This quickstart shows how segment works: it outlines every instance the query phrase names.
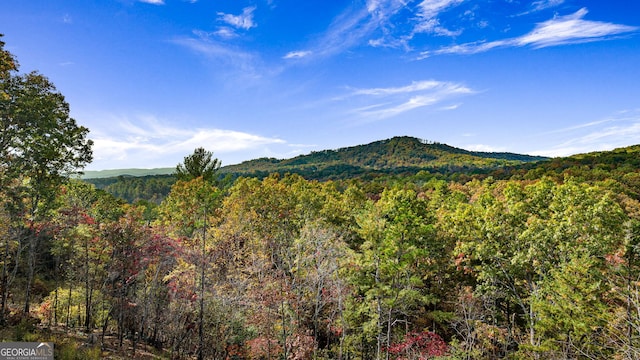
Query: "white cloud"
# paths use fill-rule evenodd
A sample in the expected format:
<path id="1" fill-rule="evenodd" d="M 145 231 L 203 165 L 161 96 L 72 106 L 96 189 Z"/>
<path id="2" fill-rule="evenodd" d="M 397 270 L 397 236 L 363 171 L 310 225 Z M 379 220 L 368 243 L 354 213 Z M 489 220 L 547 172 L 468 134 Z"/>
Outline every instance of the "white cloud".
<path id="1" fill-rule="evenodd" d="M 341 52 L 359 43 L 361 40 L 369 35 L 376 26 L 366 20 L 370 14 L 366 11 L 350 9 L 334 20 L 327 31 L 325 32 L 316 45 L 311 47 L 314 53 L 325 56 L 330 56 Z"/>
<path id="2" fill-rule="evenodd" d="M 352 47 L 371 42 L 371 46 L 375 46 L 375 40 L 367 39 L 373 35 L 375 31 L 385 26 L 389 23 L 390 18 L 406 6 L 405 0 L 367 0 L 364 7 L 354 5 L 348 8 L 336 17 L 333 20 L 325 32 L 321 34 L 308 46 L 308 52 L 313 54 L 315 58 L 319 58 L 336 55 L 343 52 Z M 295 54 L 299 52 L 295 51 L 288 54 Z M 384 46 L 383 43 L 378 46 Z"/>
<path id="3" fill-rule="evenodd" d="M 516 15 L 517 16 L 521 16 L 545 10 L 556 7 L 564 3 L 566 0 L 538 0 L 532 2 L 528 10 Z"/>
<path id="4" fill-rule="evenodd" d="M 471 144 L 467 145 L 463 145 L 462 148 L 463 148 L 470 151 L 487 152 L 505 152 L 508 150 L 504 147 L 498 147 L 490 145 L 484 144 Z"/>
<path id="5" fill-rule="evenodd" d="M 253 6 L 244 8 L 242 14 L 238 15 L 226 14 L 227 13 L 218 12 L 219 20 L 224 22 L 237 28 L 247 30 L 257 26 L 253 19 L 253 13 L 257 7 Z"/>
<path id="6" fill-rule="evenodd" d="M 463 104 L 460 103 L 457 103 L 453 104 L 441 107 L 440 110 L 446 111 L 453 110 L 457 109 L 458 108 Z"/>
<path id="7" fill-rule="evenodd" d="M 461 30 L 450 30 L 442 26 L 438 17 L 442 12 L 447 11 L 466 0 L 423 0 L 416 4 L 412 1 L 402 0 L 367 0 L 363 7 L 356 4 L 346 9 L 334 19 L 324 33 L 320 34 L 307 48 L 317 58 L 332 56 L 343 52 L 353 47 L 365 44 L 374 47 L 400 48 L 406 50 L 411 50 L 409 43 L 416 33 L 426 33 L 442 36 L 455 36 L 461 33 Z M 408 13 L 409 28 L 401 26 L 394 20 L 402 13 Z M 287 58 L 293 58 L 300 52 L 292 51 Z"/>
<path id="8" fill-rule="evenodd" d="M 573 14 L 556 17 L 550 20 L 537 24 L 532 32 L 519 37 L 488 42 L 479 42 L 462 44 L 446 47 L 433 51 L 428 51 L 421 53 L 420 59 L 434 55 L 449 54 L 472 54 L 484 52 L 496 48 L 530 46 L 534 48 L 541 48 L 560 45 L 580 43 L 604 40 L 616 35 L 637 31 L 638 27 L 596 21 L 584 20 L 583 18 L 588 12 L 586 8 L 582 8 Z"/>
<path id="9" fill-rule="evenodd" d="M 413 1 L 399 0 L 367 0 L 366 12 L 360 20 L 361 29 L 366 30 L 360 32 L 361 38 L 378 34 L 375 38 L 368 39 L 367 44 L 373 47 L 382 47 L 403 49 L 407 51 L 413 50 L 410 43 L 418 33 L 439 36 L 455 37 L 462 33 L 464 29 L 450 29 L 442 25 L 440 18 L 442 14 L 453 9 L 467 0 L 421 0 L 416 5 Z M 395 21 L 396 15 L 407 12 L 411 14 L 400 22 Z M 409 28 L 398 25 L 407 20 Z"/>
<path id="10" fill-rule="evenodd" d="M 405 6 L 406 6 L 406 2 L 402 0 L 367 0 L 366 7 L 367 12 L 375 18 L 379 20 L 384 20 L 389 18 Z"/>
<path id="11" fill-rule="evenodd" d="M 157 5 L 164 5 L 164 0 L 139 0 L 140 2 L 145 3 Z"/>
<path id="12" fill-rule="evenodd" d="M 420 91 L 429 90 L 442 86 L 450 83 L 446 83 L 433 80 L 425 80 L 423 81 L 415 81 L 408 85 L 400 87 L 381 88 L 359 89 L 354 91 L 352 95 L 389 95 L 405 93 L 411 93 Z"/>
<path id="13" fill-rule="evenodd" d="M 136 116 L 134 122 L 127 117 L 109 116 L 105 123 L 110 124 L 109 128 L 99 128 L 91 133 L 90 137 L 94 142 L 94 161 L 89 167 L 97 169 L 138 167 L 144 168 L 173 166 L 197 147 L 203 147 L 217 154 L 231 154 L 244 151 L 257 151 L 261 148 L 270 145 L 282 145 L 287 144 L 284 140 L 231 130 L 212 128 L 191 128 L 168 125 L 151 116 Z"/>
<path id="14" fill-rule="evenodd" d="M 416 109 L 430 106 L 464 95 L 468 95 L 475 92 L 461 83 L 446 82 L 431 80 L 425 80 L 423 81 L 415 81 L 408 85 L 399 87 L 356 89 L 349 94 L 349 97 L 364 97 L 364 105 L 351 111 L 360 117 L 369 121 L 374 121 L 389 118 Z M 458 105 L 448 108 L 451 110 L 455 109 Z"/>
<path id="15" fill-rule="evenodd" d="M 462 32 L 461 30 L 453 31 L 447 29 L 441 26 L 437 17 L 443 12 L 462 3 L 465 0 L 424 0 L 419 4 L 418 19 L 418 23 L 415 27 L 413 33 L 430 33 L 442 36 L 457 36 Z"/>
<path id="16" fill-rule="evenodd" d="M 291 51 L 284 56 L 283 59 L 289 59 L 302 58 L 310 56 L 312 53 L 312 51 Z"/>
<path id="17" fill-rule="evenodd" d="M 463 2 L 465 0 L 423 0 L 419 5 L 420 11 L 419 16 L 424 19 L 431 19 L 436 17 L 444 10 L 450 7 L 455 6 Z"/>
<path id="18" fill-rule="evenodd" d="M 532 32 L 528 34 L 516 39 L 515 42 L 518 46 L 531 45 L 537 48 L 571 43 L 600 40 L 609 36 L 634 31 L 638 29 L 637 27 L 594 21 L 584 20 L 582 19 L 588 12 L 586 8 L 582 8 L 575 13 L 570 15 L 558 17 L 539 24 L 536 27 Z"/>
<path id="19" fill-rule="evenodd" d="M 438 19 L 432 18 L 433 19 L 424 20 L 414 28 L 414 34 L 421 33 L 428 33 L 440 36 L 444 36 L 453 37 L 460 35 L 462 32 L 462 30 L 457 30 L 455 31 L 449 30 L 441 26 Z"/>
<path id="20" fill-rule="evenodd" d="M 558 6 L 564 3 L 564 0 L 537 0 L 539 1 L 534 1 L 531 6 L 532 7 L 532 11 L 539 11 Z"/>
<path id="21" fill-rule="evenodd" d="M 214 31 L 212 34 L 221 38 L 226 39 L 230 39 L 235 38 L 239 36 L 232 28 L 228 27 L 224 26 L 226 27 L 219 27 L 218 30 Z"/>

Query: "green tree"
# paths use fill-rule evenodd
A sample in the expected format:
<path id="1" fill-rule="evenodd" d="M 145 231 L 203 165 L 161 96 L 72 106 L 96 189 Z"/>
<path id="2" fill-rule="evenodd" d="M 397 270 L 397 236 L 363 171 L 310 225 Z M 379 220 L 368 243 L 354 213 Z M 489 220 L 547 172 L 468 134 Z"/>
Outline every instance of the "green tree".
<path id="1" fill-rule="evenodd" d="M 4 49 L 5 43 L 1 40 L 4 35 L 0 33 L 0 79 L 5 79 L 9 77 L 12 72 L 16 71 L 18 67 L 15 59 L 13 55 L 9 52 Z"/>
<path id="2" fill-rule="evenodd" d="M 21 217 L 21 224 L 17 221 L 13 223 L 24 228 L 18 241 L 27 247 L 27 280 L 24 309 L 25 313 L 29 313 L 31 298 L 31 286 L 34 276 L 36 254 L 40 237 L 36 235 L 36 224 L 46 218 L 60 185 L 66 181 L 69 175 L 84 167 L 92 158 L 92 141 L 86 138 L 88 129 L 77 124 L 75 120 L 69 117 L 69 107 L 64 98 L 47 78 L 35 72 L 24 75 L 16 75 L 17 67 L 11 55 L 3 49 L 4 44 L 0 42 L 0 95 L 0 115 L 2 123 L 2 131 L 0 135 L 0 182 L 3 186 L 3 191 L 11 198 L 10 207 L 15 219 Z"/>
<path id="3" fill-rule="evenodd" d="M 104 221 L 109 212 L 117 212 L 123 205 L 115 201 L 109 202 L 108 209 L 104 206 L 105 201 L 114 200 L 112 196 L 97 190 L 90 184 L 77 180 L 72 180 L 64 185 L 57 199 L 57 205 L 53 217 L 57 228 L 51 250 L 55 263 L 54 277 L 57 283 L 61 274 L 66 273 L 69 293 L 72 289 L 83 287 L 84 301 L 84 327 L 88 332 L 95 326 L 95 306 L 94 291 L 99 289 L 104 279 L 105 273 L 104 264 L 107 260 L 109 248 L 100 235 L 100 226 L 113 220 Z M 58 317 L 57 306 L 59 283 L 56 288 L 53 298 L 53 307 L 56 311 L 51 314 L 55 323 Z M 69 301 L 71 296 L 66 297 Z"/>
<path id="4" fill-rule="evenodd" d="M 362 321 L 361 331 L 358 335 L 376 339 L 375 359 L 389 359 L 389 346 L 394 342 L 394 338 L 400 339 L 404 334 L 395 334 L 394 329 L 400 324 L 404 325 L 402 329 L 410 328 L 415 315 L 422 306 L 433 304 L 436 300 L 429 292 L 424 280 L 429 278 L 429 269 L 433 259 L 441 256 L 435 237 L 433 214 L 429 212 L 426 201 L 418 197 L 414 191 L 394 188 L 384 191 L 379 201 L 370 203 L 363 214 L 358 220 L 360 234 L 364 240 L 357 262 L 360 271 L 355 273 L 352 281 L 358 288 L 358 296 L 352 303 L 352 318 L 356 321 Z"/>
<path id="5" fill-rule="evenodd" d="M 204 180 L 213 184 L 217 184 L 217 178 L 216 176 L 221 164 L 217 158 L 213 158 L 213 153 L 201 147 L 197 147 L 192 154 L 186 157 L 185 156 L 183 163 L 177 164 L 175 173 L 178 180 L 188 181 L 201 176 Z"/>
<path id="6" fill-rule="evenodd" d="M 220 193 L 216 187 L 202 176 L 198 176 L 188 181 L 180 180 L 173 185 L 170 194 L 163 202 L 159 208 L 159 217 L 158 222 L 166 227 L 171 235 L 184 238 L 195 248 L 200 248 L 199 256 L 194 257 L 200 271 L 199 298 L 199 335 L 198 358 L 202 359 L 205 355 L 205 327 L 204 323 L 206 279 L 206 271 L 209 265 L 208 251 L 212 246 L 208 244 L 212 234 L 210 230 L 216 209 L 219 203 L 218 198 Z"/>
<path id="7" fill-rule="evenodd" d="M 597 273 L 605 271 L 604 258 L 618 249 L 623 240 L 625 215 L 607 190 L 570 180 L 561 185 L 544 179 L 530 185 L 514 182 L 487 182 L 477 185 L 468 203 L 460 203 L 456 210 L 446 221 L 457 237 L 456 260 L 463 270 L 475 274 L 476 292 L 490 300 L 493 325 L 499 325 L 508 335 L 504 348 L 512 341 L 519 341 L 521 356 L 538 356 L 558 349 L 551 349 L 549 344 L 567 344 L 567 334 L 577 332 L 576 323 L 560 317 L 562 307 L 569 308 L 567 302 L 585 300 L 577 303 L 584 315 L 576 314 L 576 318 L 589 316 L 600 311 L 596 305 L 602 298 L 591 301 L 595 290 L 574 282 L 598 281 Z M 579 262 L 584 271 L 576 271 Z M 568 296 L 570 291 L 575 291 L 575 297 Z M 585 339 L 594 333 L 583 333 Z M 582 261 L 591 256 L 595 261 Z M 602 285 L 598 291 L 607 292 Z M 542 306 L 551 302 L 551 307 Z"/>
<path id="8" fill-rule="evenodd" d="M 613 320 L 613 309 L 606 301 L 606 292 L 610 289 L 602 272 L 602 265 L 598 264 L 599 260 L 587 252 L 577 251 L 568 262 L 550 270 L 548 277 L 541 285 L 539 296 L 533 299 L 533 306 L 539 319 L 535 326 L 542 340 L 538 351 L 551 358 L 562 358 L 567 359 L 582 358 L 613 358 L 611 351 L 605 340 L 606 336 L 605 328 L 609 322 Z"/>

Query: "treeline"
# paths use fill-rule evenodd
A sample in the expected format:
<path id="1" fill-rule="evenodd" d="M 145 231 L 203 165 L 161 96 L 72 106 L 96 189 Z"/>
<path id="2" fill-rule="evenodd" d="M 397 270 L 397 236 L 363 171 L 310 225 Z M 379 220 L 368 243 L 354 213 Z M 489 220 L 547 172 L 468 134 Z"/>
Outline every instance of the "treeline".
<path id="1" fill-rule="evenodd" d="M 124 200 L 130 203 L 135 203 L 141 201 L 146 201 L 156 204 L 160 204 L 165 197 L 169 194 L 171 187 L 176 181 L 175 175 L 150 175 L 137 177 L 129 176 L 122 176 L 107 178 L 84 179 L 84 181 L 92 184 L 98 189 L 104 190 L 116 197 Z"/>

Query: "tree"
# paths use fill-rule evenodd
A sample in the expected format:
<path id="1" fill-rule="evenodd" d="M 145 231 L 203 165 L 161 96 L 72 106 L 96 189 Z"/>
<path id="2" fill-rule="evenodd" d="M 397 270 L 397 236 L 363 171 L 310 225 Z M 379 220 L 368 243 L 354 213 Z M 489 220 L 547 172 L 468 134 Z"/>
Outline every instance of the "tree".
<path id="1" fill-rule="evenodd" d="M 364 240 L 357 264 L 360 271 L 354 274 L 353 283 L 360 289 L 359 298 L 354 300 L 353 312 L 363 317 L 362 334 L 376 338 L 376 359 L 389 359 L 389 349 L 393 341 L 396 327 L 402 323 L 407 330 L 418 308 L 435 303 L 436 299 L 429 293 L 425 281 L 430 278 L 429 270 L 432 260 L 440 256 L 439 246 L 435 240 L 433 226 L 434 216 L 429 213 L 426 201 L 418 197 L 414 191 L 395 188 L 384 191 L 378 202 L 372 202 L 359 219 L 360 234 Z"/>
<path id="2" fill-rule="evenodd" d="M 583 250 L 575 253 L 569 261 L 550 271 L 547 280 L 542 283 L 540 289 L 540 296 L 532 300 L 539 320 L 536 326 L 542 338 L 541 349 L 545 355 L 555 358 L 573 359 L 578 357 L 589 358 L 614 358 L 605 341 L 605 327 L 613 320 L 612 311 L 613 307 L 605 302 L 606 293 L 610 289 L 603 274 L 599 259 Z"/>
<path id="3" fill-rule="evenodd" d="M 18 243 L 26 243 L 28 249 L 27 264 L 27 281 L 24 311 L 28 314 L 31 298 L 31 285 L 34 276 L 36 253 L 39 240 L 36 229 L 37 222 L 46 218 L 47 210 L 50 209 L 60 185 L 67 180 L 69 175 L 84 167 L 92 158 L 92 141 L 86 138 L 88 129 L 77 124 L 75 120 L 69 117 L 69 107 L 63 96 L 47 78 L 35 72 L 24 75 L 14 75 L 18 68 L 12 55 L 3 49 L 4 43 L 0 43 L 0 118 L 2 125 L 0 136 L 0 182 L 4 191 L 10 198 L 10 211 L 15 218 L 20 218 L 22 222 L 15 222 L 25 230 L 20 232 Z"/>
<path id="4" fill-rule="evenodd" d="M 100 229 L 105 229 L 106 223 L 115 221 L 106 217 L 114 217 L 108 213 L 115 213 L 119 217 L 123 211 L 122 204 L 117 202 L 112 196 L 96 189 L 92 185 L 82 181 L 73 179 L 63 186 L 60 194 L 56 200 L 58 204 L 53 216 L 56 229 L 54 241 L 50 250 L 55 262 L 55 268 L 54 275 L 57 282 L 60 275 L 65 273 L 69 276 L 67 280 L 69 293 L 74 289 L 82 289 L 81 282 L 84 288 L 84 311 L 85 317 L 84 326 L 87 331 L 91 330 L 95 323 L 95 308 L 94 291 L 98 289 L 105 275 L 104 265 L 107 261 L 109 248 L 103 240 Z M 59 285 L 56 283 L 52 307 L 57 309 L 58 289 Z M 57 320 L 57 311 L 51 315 Z"/>
<path id="5" fill-rule="evenodd" d="M 221 164 L 217 158 L 212 158 L 213 154 L 212 152 L 208 151 L 201 147 L 194 149 L 194 153 L 184 158 L 184 162 L 176 166 L 176 171 L 175 173 L 178 180 L 188 181 L 201 176 L 204 180 L 213 184 L 217 184 L 216 174 L 219 169 Z"/>
<path id="6" fill-rule="evenodd" d="M 3 36 L 3 34 L 0 34 L 0 79 L 5 79 L 9 77 L 12 72 L 16 71 L 18 67 L 15 59 L 13 55 L 9 52 L 3 49 L 5 44 L 1 39 Z"/>
<path id="7" fill-rule="evenodd" d="M 453 236 L 457 237 L 456 262 L 461 268 L 475 276 L 476 293 L 488 299 L 492 325 L 500 324 L 508 335 L 501 347 L 503 352 L 515 350 L 510 343 L 518 341 L 518 355 L 528 357 L 551 356 L 573 356 L 569 351 L 594 353 L 601 351 L 592 345 L 608 316 L 602 313 L 604 297 L 608 290 L 599 275 L 606 271 L 605 258 L 621 246 L 624 236 L 625 215 L 610 193 L 604 189 L 568 179 L 562 184 L 557 184 L 547 178 L 527 185 L 515 181 L 479 184 L 467 203 L 460 203 L 457 209 L 444 220 Z"/>
<path id="8" fill-rule="evenodd" d="M 211 183 L 206 181 L 201 175 L 188 181 L 179 181 L 174 184 L 170 194 L 160 206 L 158 223 L 168 227 L 171 233 L 178 237 L 185 237 L 187 241 L 191 243 L 195 250 L 198 237 L 200 241 L 200 252 L 199 256 L 194 256 L 197 260 L 200 272 L 199 297 L 199 337 L 198 358 L 203 359 L 204 343 L 205 278 L 208 263 L 207 252 L 207 240 L 211 234 L 209 227 L 218 202 L 219 190 Z"/>

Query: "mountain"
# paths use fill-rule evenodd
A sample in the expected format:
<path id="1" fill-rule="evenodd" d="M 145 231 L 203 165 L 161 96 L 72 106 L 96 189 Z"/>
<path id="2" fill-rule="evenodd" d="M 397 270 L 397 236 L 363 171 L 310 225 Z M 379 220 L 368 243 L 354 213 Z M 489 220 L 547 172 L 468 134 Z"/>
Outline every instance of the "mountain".
<path id="1" fill-rule="evenodd" d="M 320 180 L 359 176 L 364 174 L 383 173 L 416 172 L 422 170 L 427 170 L 441 173 L 462 172 L 471 172 L 479 170 L 488 170 L 549 159 L 544 157 L 507 153 L 475 152 L 462 149 L 443 144 L 405 136 L 378 141 L 369 144 L 343 148 L 336 150 L 325 150 L 282 160 L 271 158 L 261 158 L 222 168 L 220 173 L 248 176 L 262 176 L 274 172 L 287 173 L 285 172 L 297 173 L 305 177 Z"/>

